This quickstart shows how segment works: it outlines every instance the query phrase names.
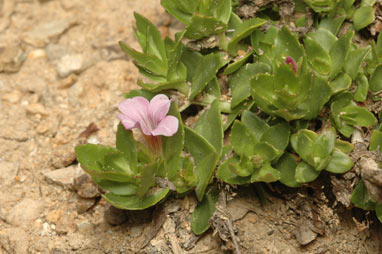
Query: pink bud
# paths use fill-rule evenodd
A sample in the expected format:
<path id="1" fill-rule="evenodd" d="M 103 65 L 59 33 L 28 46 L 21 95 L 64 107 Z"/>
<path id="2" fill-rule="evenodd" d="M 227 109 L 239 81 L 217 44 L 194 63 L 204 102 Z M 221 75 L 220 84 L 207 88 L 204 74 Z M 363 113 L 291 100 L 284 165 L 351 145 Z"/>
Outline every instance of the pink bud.
<path id="1" fill-rule="evenodd" d="M 288 56 L 285 61 L 286 64 L 292 64 L 293 69 L 294 73 L 295 75 L 297 71 L 297 65 L 294 59 L 290 56 Z"/>

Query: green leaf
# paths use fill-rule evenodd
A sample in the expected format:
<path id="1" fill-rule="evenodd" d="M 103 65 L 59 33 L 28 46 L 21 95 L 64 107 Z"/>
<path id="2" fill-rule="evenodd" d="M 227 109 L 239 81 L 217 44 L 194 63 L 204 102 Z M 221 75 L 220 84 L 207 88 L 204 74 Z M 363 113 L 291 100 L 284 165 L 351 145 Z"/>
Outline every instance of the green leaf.
<path id="1" fill-rule="evenodd" d="M 168 75 L 167 79 L 170 81 L 179 80 L 185 80 L 187 76 L 187 70 L 183 63 L 180 62 L 183 52 L 185 47 L 183 46 L 182 41 L 185 31 L 181 32 L 183 33 L 178 33 L 174 36 L 176 36 L 176 40 L 174 41 L 168 38 L 165 39 L 165 44 L 167 57 L 169 60 L 168 67 L 169 65 Z"/>
<path id="2" fill-rule="evenodd" d="M 274 50 L 274 55 L 281 60 L 280 62 L 287 57 L 290 56 L 297 62 L 298 62 L 299 58 L 304 56 L 304 50 L 303 48 L 299 42 L 297 37 L 294 33 L 293 35 L 285 26 L 283 27 L 282 27 L 277 36 L 275 41 L 274 42 L 275 47 Z"/>
<path id="3" fill-rule="evenodd" d="M 353 24 L 356 31 L 360 30 L 363 28 L 364 28 L 373 22 L 375 18 L 374 14 L 374 10 L 372 6 L 363 6 L 355 10 L 353 17 Z"/>
<path id="4" fill-rule="evenodd" d="M 241 119 L 244 125 L 250 130 L 252 134 L 255 138 L 256 142 L 259 142 L 264 134 L 269 128 L 269 127 L 265 122 L 265 121 L 260 118 L 254 113 L 248 110 L 245 110 L 242 115 L 242 119 Z"/>
<path id="5" fill-rule="evenodd" d="M 348 154 L 354 149 L 354 145 L 352 143 L 338 139 L 337 139 L 335 144 L 335 148 L 346 154 Z"/>
<path id="6" fill-rule="evenodd" d="M 265 183 L 275 182 L 279 180 L 280 180 L 280 171 L 279 171 L 271 166 L 270 163 L 265 163 L 264 166 L 258 169 L 257 170 L 256 168 L 251 177 L 251 183 L 256 182 L 267 182 Z"/>
<path id="7" fill-rule="evenodd" d="M 371 135 L 370 140 L 369 151 L 373 151 L 377 149 L 380 151 L 382 151 L 382 131 L 377 130 L 373 130 Z"/>
<path id="8" fill-rule="evenodd" d="M 334 96 L 332 103 L 330 107 L 331 109 L 331 118 L 333 121 L 335 125 L 337 130 L 341 132 L 344 136 L 348 138 L 352 135 L 353 131 L 353 126 L 344 121 L 341 117 L 343 114 L 342 109 L 348 105 L 351 105 L 352 101 L 352 94 L 349 92 L 344 91 L 346 92 L 339 93 L 338 95 Z"/>
<path id="9" fill-rule="evenodd" d="M 353 204 L 357 207 L 366 210 L 371 210 L 375 209 L 375 203 L 368 192 L 366 187 L 362 180 L 361 180 L 359 184 L 357 185 L 352 194 L 350 199 Z"/>
<path id="10" fill-rule="evenodd" d="M 79 162 L 81 166 L 84 170 L 101 171 L 103 170 L 103 166 L 105 157 L 105 155 L 112 153 L 116 151 L 114 148 L 108 146 L 91 144 L 86 144 L 84 145 L 80 145 L 75 148 L 75 152 L 77 157 L 77 161 Z"/>
<path id="11" fill-rule="evenodd" d="M 350 125 L 355 125 L 359 126 L 368 127 L 373 125 L 376 124 L 377 120 L 373 114 L 367 109 L 363 107 L 352 105 L 351 105 L 344 107 L 341 111 L 341 113 L 340 118 Z"/>
<path id="12" fill-rule="evenodd" d="M 355 80 L 360 70 L 361 66 L 362 63 L 367 55 L 371 50 L 370 46 L 363 48 L 361 48 L 350 51 L 349 55 L 345 63 L 344 67 L 344 71 L 354 80 Z"/>
<path id="13" fill-rule="evenodd" d="M 207 16 L 212 16 L 216 18 L 225 24 L 227 24 L 231 16 L 231 10 L 232 12 L 231 4 L 231 0 L 222 0 L 218 1 L 210 0 L 204 0 L 200 1 L 199 9 L 199 13 L 200 13 Z"/>
<path id="14" fill-rule="evenodd" d="M 332 129 L 328 129 L 324 131 L 319 135 L 312 131 L 302 129 L 296 133 L 291 136 L 291 144 L 293 148 L 300 156 L 304 161 L 308 163 L 315 168 L 315 170 L 319 171 L 325 168 L 328 163 L 330 158 L 329 156 L 334 148 L 335 140 L 335 131 Z"/>
<path id="15" fill-rule="evenodd" d="M 334 5 L 334 1 L 332 0 L 305 0 L 303 1 L 310 6 L 314 11 L 315 12 L 329 12 L 333 9 Z"/>
<path id="16" fill-rule="evenodd" d="M 320 172 L 315 170 L 312 166 L 302 161 L 303 162 L 298 163 L 298 164 L 295 171 L 295 178 L 296 182 L 301 183 L 305 183 L 314 181 L 319 175 Z"/>
<path id="17" fill-rule="evenodd" d="M 295 172 L 297 165 L 297 163 L 293 156 L 289 153 L 285 153 L 280 159 L 276 165 L 276 167 L 280 172 L 280 182 L 289 187 L 298 187 L 302 185 L 296 181 L 295 176 Z"/>
<path id="18" fill-rule="evenodd" d="M 235 107 L 228 115 L 229 116 L 225 115 L 222 119 L 223 123 L 223 130 L 226 131 L 231 125 L 236 118 L 240 115 L 241 115 L 244 110 L 248 110 L 249 109 L 254 105 L 254 101 L 252 100 L 253 101 L 246 100 Z"/>
<path id="19" fill-rule="evenodd" d="M 369 83 L 369 87 L 370 91 L 374 93 L 378 92 L 382 90 L 382 81 L 381 83 L 382 77 L 382 64 L 381 64 L 377 66 L 370 78 Z"/>
<path id="20" fill-rule="evenodd" d="M 319 44 L 323 48 L 329 53 L 332 47 L 335 43 L 337 40 L 336 36 L 328 30 L 323 28 L 319 28 L 316 32 L 312 33 L 309 34 L 310 37 Z"/>
<path id="21" fill-rule="evenodd" d="M 249 49 L 245 55 L 240 55 L 238 56 L 234 59 L 235 61 L 227 66 L 224 70 L 223 74 L 226 75 L 232 74 L 233 73 L 239 69 L 239 68 L 243 66 L 250 56 L 252 56 L 254 52 L 254 50 L 253 50 L 249 48 Z"/>
<path id="22" fill-rule="evenodd" d="M 197 8 L 199 4 L 200 0 L 188 1 L 190 0 L 161 0 L 161 5 L 165 8 L 167 12 L 180 21 L 186 24 L 188 24 L 191 22 L 192 14 L 197 11 Z"/>
<path id="23" fill-rule="evenodd" d="M 167 75 L 168 68 L 167 64 L 164 64 L 162 60 L 156 56 L 147 54 L 140 52 L 137 51 L 129 47 L 129 46 L 122 42 L 119 42 L 120 46 L 122 50 L 126 53 L 132 58 L 133 58 L 135 64 L 140 67 L 148 71 L 161 76 L 166 77 Z"/>
<path id="24" fill-rule="evenodd" d="M 306 112 L 304 117 L 302 118 L 308 120 L 315 118 L 322 109 L 324 105 L 328 102 L 331 95 L 331 89 L 328 83 L 327 79 L 321 77 L 315 76 L 314 76 L 312 81 L 312 85 L 307 97 L 308 97 L 306 101 L 305 102 L 306 107 L 307 105 L 308 112 Z"/>
<path id="25" fill-rule="evenodd" d="M 230 134 L 230 140 L 232 144 L 233 148 L 236 154 L 243 155 L 250 157 L 255 153 L 253 144 L 257 142 L 254 136 L 248 128 L 241 122 L 236 120 L 233 125 Z"/>
<path id="26" fill-rule="evenodd" d="M 182 119 L 177 107 L 177 103 L 173 102 L 170 107 L 168 115 L 175 116 L 179 122 L 179 126 L 177 132 L 172 136 L 167 137 L 162 135 L 162 143 L 164 160 L 164 164 L 170 181 L 175 177 L 181 168 L 182 159 L 181 158 L 181 154 L 183 149 L 184 143 L 184 130 L 182 122 Z"/>
<path id="27" fill-rule="evenodd" d="M 354 35 L 354 31 L 349 31 L 341 36 L 334 44 L 330 50 L 330 56 L 332 60 L 332 70 L 329 77 L 334 78 L 340 72 L 345 63 L 349 53 L 349 49 L 350 47 L 351 41 Z"/>
<path id="28" fill-rule="evenodd" d="M 207 140 L 215 149 L 219 156 L 222 152 L 223 142 L 224 137 L 220 110 L 219 109 L 219 101 L 217 98 L 211 105 L 210 109 L 202 114 L 199 118 L 194 128 L 196 132 Z"/>
<path id="29" fill-rule="evenodd" d="M 162 61 L 163 65 L 167 65 L 167 59 L 165 47 L 160 33 L 156 27 L 147 19 L 134 11 L 134 17 L 135 15 L 137 29 L 136 33 L 140 35 L 136 37 L 145 39 L 145 43 L 141 42 L 141 46 L 144 53 L 158 57 Z"/>
<path id="30" fill-rule="evenodd" d="M 134 195 L 135 196 L 122 196 L 116 195 L 112 193 L 108 193 L 104 195 L 103 196 L 107 202 L 108 202 L 115 207 L 122 209 L 131 210 L 142 210 L 155 205 L 156 204 L 166 197 L 169 192 L 169 188 L 163 188 L 165 189 L 160 189 L 160 190 L 151 195 L 149 195 L 143 198 L 142 199 Z"/>
<path id="31" fill-rule="evenodd" d="M 255 63 L 251 64 L 247 64 L 241 68 L 238 72 L 234 73 L 229 83 L 232 93 L 232 98 L 231 107 L 234 108 L 250 96 L 251 89 L 250 88 L 250 80 L 253 75 L 260 73 L 269 73 L 271 70 L 269 65 L 262 63 Z"/>
<path id="32" fill-rule="evenodd" d="M 208 230 L 210 226 L 209 221 L 215 211 L 217 200 L 218 202 L 219 194 L 217 188 L 211 188 L 207 193 L 200 204 L 197 206 L 191 216 L 191 227 L 194 234 L 199 235 L 203 234 L 204 232 Z"/>
<path id="33" fill-rule="evenodd" d="M 133 195 L 137 192 L 138 186 L 137 188 L 136 184 L 123 182 L 125 183 L 106 180 L 95 180 L 95 181 L 103 190 L 111 192 L 116 195 L 120 195 L 124 196 Z"/>
<path id="34" fill-rule="evenodd" d="M 129 163 L 129 164 L 132 169 L 133 170 L 137 168 L 137 157 L 136 142 L 133 136 L 132 131 L 128 130 L 127 131 L 121 123 L 118 126 L 118 128 L 116 136 L 116 148 L 124 154 L 125 154 L 126 158 Z"/>
<path id="35" fill-rule="evenodd" d="M 356 80 L 357 88 L 356 92 L 354 94 L 354 100 L 358 102 L 363 102 L 366 100 L 369 88 L 369 85 L 367 77 L 363 74 L 362 74 L 358 76 Z"/>
<path id="36" fill-rule="evenodd" d="M 338 16 L 340 17 L 332 18 L 328 18 L 321 20 L 319 25 L 318 28 L 319 29 L 326 29 L 332 33 L 333 35 L 337 35 L 337 34 L 343 23 L 345 19 L 345 16 Z"/>
<path id="37" fill-rule="evenodd" d="M 130 176 L 134 175 L 138 173 L 138 169 L 136 168 L 132 168 L 130 164 L 130 162 L 125 154 L 118 151 L 115 151 L 117 152 L 106 154 L 105 156 L 103 168 L 104 171 L 113 172 L 117 173 L 115 174 L 121 173 L 124 175 L 126 174 Z"/>
<path id="38" fill-rule="evenodd" d="M 254 155 L 257 155 L 261 157 L 263 161 L 268 162 L 270 162 L 278 157 L 279 157 L 280 153 L 275 147 L 266 142 L 261 142 L 263 143 L 259 143 L 253 144 L 254 151 Z"/>
<path id="39" fill-rule="evenodd" d="M 330 86 L 332 91 L 332 94 L 335 94 L 345 90 L 347 90 L 350 88 L 352 81 L 351 77 L 348 74 L 344 73 L 340 73 L 334 80 L 330 82 Z"/>
<path id="40" fill-rule="evenodd" d="M 250 176 L 246 177 L 241 177 L 236 174 L 232 169 L 233 166 L 236 165 L 240 164 L 240 159 L 239 157 L 235 155 L 222 163 L 219 167 L 216 174 L 217 178 L 229 184 L 245 184 L 250 182 Z"/>
<path id="41" fill-rule="evenodd" d="M 228 52 L 232 55 L 237 55 L 238 45 L 239 41 L 247 37 L 257 28 L 267 23 L 267 21 L 263 19 L 259 18 L 254 18 L 256 19 L 250 19 L 245 21 L 239 25 L 235 31 L 232 36 L 232 38 L 228 44 L 227 49 Z"/>
<path id="42" fill-rule="evenodd" d="M 185 147 L 188 152 L 193 156 L 196 166 L 195 173 L 197 177 L 198 181 L 196 188 L 196 194 L 199 201 L 202 200 L 206 189 L 211 179 L 219 157 L 214 148 L 208 141 L 193 130 L 185 126 Z"/>
<path id="43" fill-rule="evenodd" d="M 221 55 L 212 53 L 204 56 L 198 53 L 187 50 L 183 53 L 182 60 L 183 64 L 184 63 L 187 68 L 187 78 L 191 83 L 191 93 L 190 98 L 191 100 L 203 90 L 206 86 L 215 76 L 220 67 L 222 67 L 224 64 L 221 58 Z"/>
<path id="44" fill-rule="evenodd" d="M 132 90 L 127 93 L 124 94 L 124 96 L 126 99 L 133 98 L 137 96 L 140 96 L 145 98 L 150 101 L 156 94 L 148 91 L 147 90 L 139 89 L 135 89 L 137 90 Z"/>
<path id="45" fill-rule="evenodd" d="M 159 163 L 155 163 L 144 166 L 143 169 L 142 167 L 140 178 L 140 184 L 138 187 L 137 194 L 136 192 L 137 197 L 141 198 L 149 191 L 151 187 L 154 187 L 156 183 L 155 180 L 155 172 L 160 165 L 157 164 Z"/>
<path id="46" fill-rule="evenodd" d="M 382 33 L 379 33 L 377 40 L 376 51 L 377 56 L 380 58 L 382 58 Z"/>
<path id="47" fill-rule="evenodd" d="M 221 21 L 214 17 L 202 15 L 203 14 L 196 14 L 196 13 L 192 16 L 191 23 L 187 26 L 186 30 L 185 37 L 190 38 L 188 39 L 196 40 L 215 34 L 221 33 L 225 31 L 227 27 L 227 25 Z"/>
<path id="48" fill-rule="evenodd" d="M 375 207 L 376 214 L 379 221 L 382 223 L 382 203 L 377 203 Z"/>
<path id="49" fill-rule="evenodd" d="M 266 142 L 273 146 L 281 152 L 285 150 L 289 143 L 290 131 L 289 125 L 286 123 L 282 123 L 271 126 L 268 130 L 267 130 L 261 138 L 261 142 Z"/>
<path id="50" fill-rule="evenodd" d="M 332 65 L 331 63 L 331 59 L 329 55 L 325 49 L 321 47 L 321 45 L 312 39 L 308 37 L 306 37 L 304 41 L 305 48 L 307 56 L 308 61 L 314 70 L 321 74 L 328 74 L 331 70 Z"/>
<path id="51" fill-rule="evenodd" d="M 326 169 L 326 171 L 333 173 L 341 174 L 346 172 L 350 170 L 353 166 L 354 164 L 352 160 L 349 156 L 342 152 L 336 149 L 335 148 L 332 154 L 332 157 Z"/>
<path id="52" fill-rule="evenodd" d="M 195 187 L 197 183 L 197 179 L 194 173 L 194 165 L 190 159 L 191 158 L 185 157 L 187 158 L 183 158 L 182 162 L 181 169 L 176 176 L 171 179 L 171 182 L 175 185 L 177 193 L 184 193 Z"/>
<path id="53" fill-rule="evenodd" d="M 179 80 L 166 82 L 160 83 L 145 83 L 141 80 L 138 80 L 137 83 L 139 86 L 148 91 L 153 93 L 157 93 L 161 91 L 171 89 L 175 89 L 182 93 L 182 94 L 187 95 L 189 90 L 189 89 L 185 81 L 186 80 Z"/>
<path id="54" fill-rule="evenodd" d="M 204 90 L 203 93 L 207 96 L 213 97 L 215 98 L 219 98 L 221 97 L 221 93 L 220 88 L 221 90 L 217 77 L 214 77 L 207 85 Z"/>

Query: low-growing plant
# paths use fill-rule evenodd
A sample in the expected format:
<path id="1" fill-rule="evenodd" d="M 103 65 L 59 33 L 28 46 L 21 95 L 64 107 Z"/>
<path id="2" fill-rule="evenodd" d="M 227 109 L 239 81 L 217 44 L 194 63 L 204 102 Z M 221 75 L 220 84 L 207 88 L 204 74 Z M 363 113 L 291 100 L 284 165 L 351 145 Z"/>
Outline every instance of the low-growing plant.
<path id="1" fill-rule="evenodd" d="M 214 1 L 162 0 L 162 4 L 166 11 L 185 24 L 184 30 L 176 34 L 174 40 L 167 38 L 163 39 L 157 28 L 147 19 L 135 12 L 136 25 L 135 34 L 142 51 L 136 50 L 120 41 L 121 49 L 127 53 L 146 80 L 137 80 L 141 89 L 128 92 L 125 100 L 120 103 L 118 117 L 121 121 L 116 136 L 116 148 L 100 145 L 87 144 L 76 147 L 77 158 L 82 167 L 105 192 L 103 197 L 115 207 L 131 210 L 145 209 L 162 201 L 170 194 L 185 195 L 193 191 L 200 202 L 191 218 L 192 230 L 199 235 L 209 228 L 209 218 L 213 215 L 218 196 L 216 186 L 210 183 L 216 178 L 228 184 L 238 185 L 259 182 L 269 183 L 279 181 L 289 187 L 298 187 L 315 180 L 323 170 L 336 174 L 342 174 L 352 169 L 354 162 L 349 155 L 354 147 L 349 141 L 354 131 L 364 127 L 371 131 L 370 150 L 382 149 L 382 136 L 376 116 L 367 108 L 367 101 L 380 100 L 382 88 L 382 34 L 368 46 L 362 48 L 352 41 L 356 31 L 368 26 L 374 19 L 373 5 L 376 1 L 362 1 L 360 6 L 354 6 L 354 1 L 316 0 L 299 1 L 295 9 L 311 8 L 319 14 L 313 30 L 301 36 L 284 26 L 280 26 L 265 13 L 258 13 L 258 17 L 244 20 L 234 13 L 235 6 L 231 0 Z M 361 181 L 354 191 L 351 201 L 358 207 L 376 210 L 378 217 L 382 222 L 382 204 L 369 195 L 366 187 Z M 216 42 L 213 46 L 195 51 L 185 43 L 204 41 L 212 36 Z M 353 26 L 339 33 L 345 19 L 353 19 Z M 196 110 L 198 115 L 194 116 L 189 113 Z"/>

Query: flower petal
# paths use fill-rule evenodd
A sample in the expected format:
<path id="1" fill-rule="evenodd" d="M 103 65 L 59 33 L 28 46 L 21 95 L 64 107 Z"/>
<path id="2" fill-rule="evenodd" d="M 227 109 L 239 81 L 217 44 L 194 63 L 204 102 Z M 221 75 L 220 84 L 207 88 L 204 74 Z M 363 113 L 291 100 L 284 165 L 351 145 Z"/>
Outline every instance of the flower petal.
<path id="1" fill-rule="evenodd" d="M 145 135 L 151 135 L 149 131 L 153 130 L 154 126 L 152 122 L 148 113 L 148 108 L 150 104 L 147 99 L 143 97 L 138 96 L 131 99 L 127 99 L 120 103 L 118 107 L 124 116 L 123 118 L 127 125 L 128 126 L 132 126 L 133 121 L 135 127 L 139 127 Z M 130 122 L 127 122 L 126 121 L 130 120 Z"/>
<path id="2" fill-rule="evenodd" d="M 166 116 L 169 110 L 171 102 L 167 96 L 163 94 L 158 94 L 151 100 L 148 109 L 149 114 L 154 126 L 158 126 L 158 125 Z"/>
<path id="3" fill-rule="evenodd" d="M 164 118 L 155 129 L 151 131 L 151 134 L 154 136 L 162 135 L 165 136 L 173 136 L 177 131 L 179 126 L 179 122 L 177 118 L 173 116 L 168 116 Z"/>
<path id="4" fill-rule="evenodd" d="M 135 121 L 134 121 L 131 119 L 126 115 L 120 113 L 117 115 L 124 127 L 128 130 L 139 127 L 138 125 L 139 123 Z"/>

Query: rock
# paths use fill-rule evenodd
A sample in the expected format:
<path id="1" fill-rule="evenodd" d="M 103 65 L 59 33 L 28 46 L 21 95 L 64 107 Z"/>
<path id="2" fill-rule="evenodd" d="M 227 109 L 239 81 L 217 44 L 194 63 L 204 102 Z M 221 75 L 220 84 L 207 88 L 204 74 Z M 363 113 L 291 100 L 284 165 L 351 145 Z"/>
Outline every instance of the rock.
<path id="1" fill-rule="evenodd" d="M 76 203 L 77 212 L 78 214 L 82 214 L 86 212 L 92 207 L 93 207 L 95 203 L 95 199 L 79 199 Z"/>
<path id="2" fill-rule="evenodd" d="M 80 197 L 86 199 L 98 197 L 100 196 L 100 193 L 98 188 L 96 184 L 92 181 L 91 177 L 87 174 L 84 174 L 74 179 L 74 187 Z"/>
<path id="3" fill-rule="evenodd" d="M 38 103 L 33 103 L 27 106 L 26 107 L 26 111 L 31 114 L 37 114 L 44 115 L 48 115 L 48 113 L 44 106 L 42 104 Z"/>
<path id="4" fill-rule="evenodd" d="M 76 228 L 74 221 L 75 215 L 72 213 L 63 212 L 62 215 L 56 225 L 55 231 L 59 234 L 65 234 L 69 232 L 74 232 Z"/>
<path id="5" fill-rule="evenodd" d="M 299 243 L 299 244 L 303 246 L 308 244 L 315 240 L 317 236 L 317 233 L 313 232 L 311 228 L 312 228 L 312 226 L 308 219 L 303 218 L 303 219 L 300 220 L 294 233 L 296 237 L 296 239 Z"/>
<path id="6" fill-rule="evenodd" d="M 0 184 L 4 186 L 12 184 L 16 177 L 18 169 L 16 164 L 14 163 L 9 162 L 1 160 L 0 161 Z"/>
<path id="7" fill-rule="evenodd" d="M 70 143 L 59 146 L 54 150 L 51 158 L 52 166 L 59 169 L 60 168 L 66 167 L 72 164 L 76 159 L 75 148 L 78 144 L 79 143 L 71 142 Z"/>
<path id="8" fill-rule="evenodd" d="M 12 225 L 19 226 L 28 227 L 29 224 L 39 217 L 40 217 L 44 209 L 44 203 L 40 200 L 35 200 L 27 198 L 26 198 L 14 206 L 9 213 L 7 217 L 7 222 Z"/>
<path id="9" fill-rule="evenodd" d="M 68 237 L 67 242 L 68 240 L 69 245 L 73 251 L 79 250 L 83 245 L 84 240 L 82 235 L 78 233 L 71 233 L 73 234 L 69 234 Z"/>
<path id="10" fill-rule="evenodd" d="M 24 82 L 21 83 L 19 89 L 23 92 L 30 92 L 34 93 L 39 94 L 43 93 L 44 91 L 48 86 L 47 82 L 43 78 L 36 76 L 30 76 L 32 77 L 28 77 L 28 80 Z"/>
<path id="11" fill-rule="evenodd" d="M 73 73 L 77 74 L 81 72 L 89 66 L 89 65 L 85 63 L 85 59 L 82 55 L 78 54 L 70 55 L 68 54 L 64 56 L 58 61 L 56 70 L 60 78 L 64 78 L 68 76 Z"/>
<path id="12" fill-rule="evenodd" d="M 107 223 L 114 226 L 119 225 L 127 221 L 128 217 L 127 216 L 126 211 L 111 206 L 105 211 L 104 216 L 104 218 Z"/>
<path id="13" fill-rule="evenodd" d="M 42 58 L 46 57 L 46 53 L 45 50 L 41 49 L 37 49 L 32 51 L 28 54 L 28 59 L 35 59 Z"/>
<path id="14" fill-rule="evenodd" d="M 51 171 L 47 172 L 43 174 L 45 178 L 48 183 L 55 184 L 63 187 L 69 189 L 73 190 L 74 188 L 74 179 L 81 175 L 82 174 L 82 170 L 77 166 L 79 165 L 74 165 L 68 167 Z"/>
<path id="15" fill-rule="evenodd" d="M 68 88 L 75 84 L 77 82 L 78 78 L 79 77 L 75 74 L 70 74 L 69 76 L 61 81 L 58 87 L 58 88 L 63 89 Z"/>
<path id="16" fill-rule="evenodd" d="M 16 1 L 12 0 L 3 0 L 1 1 L 0 2 L 0 32 L 4 31 L 10 24 L 11 22 L 11 16 L 13 13 L 16 5 Z"/>
<path id="17" fill-rule="evenodd" d="M 28 252 L 29 235 L 22 229 L 20 228 L 8 228 L 10 229 L 5 229 L 0 231 L 0 244 L 3 249 L 9 254 L 27 254 Z"/>
<path id="18" fill-rule="evenodd" d="M 78 232 L 79 232 L 86 235 L 87 234 L 89 234 L 93 232 L 94 230 L 94 225 L 90 223 L 87 221 L 84 221 L 80 222 L 77 226 Z"/>
<path id="19" fill-rule="evenodd" d="M 45 46 L 52 40 L 58 39 L 60 35 L 61 35 L 76 23 L 72 20 L 54 20 L 54 21 L 46 23 L 41 24 L 36 26 L 31 30 L 24 34 L 24 41 L 36 47 L 43 47 Z"/>
<path id="20" fill-rule="evenodd" d="M 12 92 L 4 94 L 2 97 L 2 100 L 6 101 L 10 103 L 15 104 L 19 102 L 21 98 L 22 95 L 20 91 L 18 90 L 13 90 Z"/>
<path id="21" fill-rule="evenodd" d="M 60 59 L 64 56 L 69 54 L 70 52 L 67 48 L 59 44 L 50 44 L 45 48 L 46 55 L 49 61 L 53 62 Z"/>
<path id="22" fill-rule="evenodd" d="M 46 219 L 47 222 L 57 224 L 60 219 L 61 219 L 62 215 L 62 210 L 54 210 L 50 212 L 49 212 L 45 219 Z"/>
<path id="23" fill-rule="evenodd" d="M 18 46 L 8 46 L 4 48 L 0 48 L 0 73 L 2 72 L 11 73 L 19 71 L 20 68 L 25 59 L 26 59 L 26 55 L 22 49 Z"/>

